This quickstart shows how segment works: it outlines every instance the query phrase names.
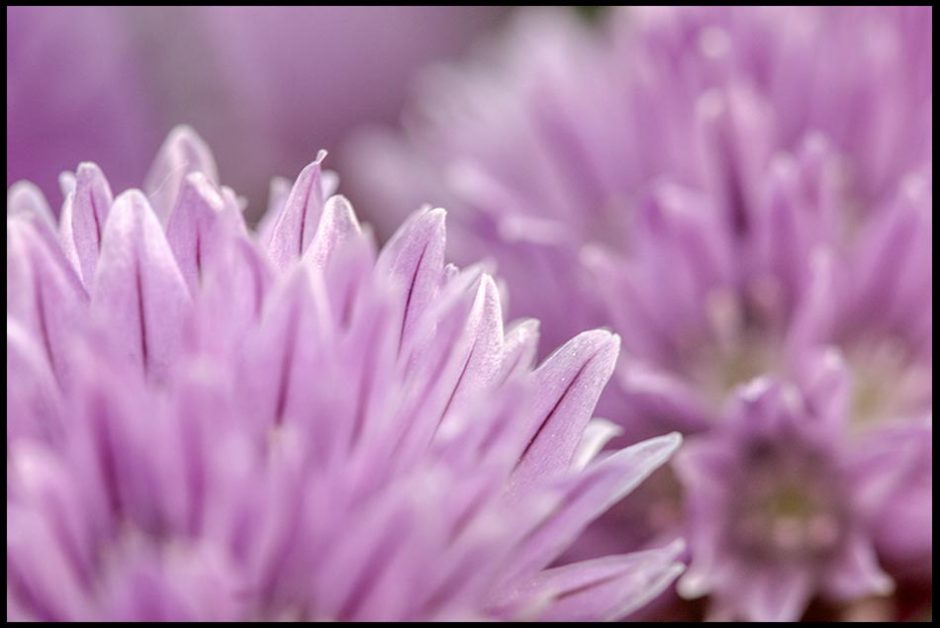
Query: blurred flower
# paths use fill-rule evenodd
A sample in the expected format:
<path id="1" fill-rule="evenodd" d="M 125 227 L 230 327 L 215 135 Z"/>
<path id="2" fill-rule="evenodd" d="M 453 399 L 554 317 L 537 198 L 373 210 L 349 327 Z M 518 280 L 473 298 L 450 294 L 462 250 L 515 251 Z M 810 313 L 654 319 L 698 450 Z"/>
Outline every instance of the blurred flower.
<path id="1" fill-rule="evenodd" d="M 352 182 L 366 203 L 398 197 L 402 207 L 427 200 L 453 209 L 458 258 L 492 257 L 511 289 L 513 314 L 541 317 L 544 336 L 554 342 L 578 329 L 609 325 L 623 337 L 625 354 L 600 404 L 600 413 L 624 427 L 627 441 L 672 429 L 718 440 L 731 439 L 727 406 L 740 385 L 767 374 L 804 390 L 820 356 L 837 351 L 845 365 L 849 399 L 846 430 L 828 432 L 857 456 L 880 443 L 916 440 L 933 429 L 919 421 L 932 410 L 932 144 L 931 9 L 920 7 L 654 8 L 618 12 L 610 30 L 597 33 L 560 12 L 521 14 L 507 36 L 469 64 L 428 76 L 422 95 L 409 112 L 405 136 L 373 135 L 359 139 L 360 166 Z M 892 485 L 898 504 L 863 522 L 884 566 L 930 577 L 931 535 L 927 531 L 900 538 L 908 517 L 929 519 L 932 452 L 921 450 L 912 461 L 886 453 L 884 467 L 909 479 Z M 590 532 L 578 556 L 660 542 L 684 530 L 694 535 L 700 519 L 686 517 L 683 483 L 663 469 Z M 804 611 L 803 598 L 788 610 L 793 618 Z M 703 551 L 709 537 L 700 537 L 692 551 Z"/>
<path id="2" fill-rule="evenodd" d="M 498 285 L 479 265 L 461 270 L 444 262 L 444 211 L 424 210 L 411 217 L 380 252 L 344 197 L 331 195 L 336 176 L 321 170 L 322 155 L 278 195 L 258 237 L 246 230 L 238 197 L 218 183 L 213 156 L 191 131 L 177 128 L 166 142 L 144 187 L 114 196 L 98 166 L 86 162 L 61 181 L 67 195 L 57 224 L 40 192 L 26 183 L 13 187 L 8 196 L 8 502 L 8 619 L 70 620 L 423 619 L 609 619 L 624 616 L 663 590 L 680 573 L 682 544 L 549 568 L 585 526 L 666 460 L 681 440 L 674 433 L 614 453 L 597 454 L 615 431 L 591 411 L 618 358 L 619 338 L 602 330 L 583 332 L 534 368 L 538 326 L 525 320 L 504 329 Z"/>
<path id="3" fill-rule="evenodd" d="M 257 206 L 264 198 L 268 172 L 293 173 L 322 147 L 335 148 L 354 125 L 364 122 L 392 122 L 399 112 L 411 74 L 426 63 L 455 54 L 503 11 L 494 7 L 323 7 L 8 7 L 8 54 L 7 183 L 26 178 L 37 182 L 47 195 L 53 192 L 58 173 L 73 169 L 81 159 L 93 159 L 105 168 L 116 185 L 127 186 L 140 178 L 163 133 L 181 120 L 196 125 L 219 150 L 220 169 Z"/>
<path id="4" fill-rule="evenodd" d="M 542 317 L 545 337 L 559 339 L 581 329 L 609 322 L 596 285 L 583 267 L 580 255 L 585 244 L 601 244 L 621 253 L 633 253 L 636 209 L 663 180 L 703 192 L 730 224 L 735 236 L 748 231 L 769 168 L 781 153 L 799 151 L 810 136 L 822 137 L 833 150 L 844 195 L 843 220 L 854 224 L 892 199 L 909 172 L 924 170 L 931 158 L 932 98 L 932 33 L 929 7 L 780 7 L 736 8 L 653 7 L 625 9 L 612 15 L 613 28 L 597 34 L 566 12 L 521 13 L 502 37 L 467 64 L 428 75 L 406 118 L 406 136 L 374 134 L 360 138 L 356 157 L 360 165 L 348 180 L 363 203 L 388 204 L 389 193 L 398 197 L 398 214 L 421 202 L 446 203 L 454 212 L 457 255 L 477 259 L 481 253 L 494 257 L 513 289 L 513 313 Z"/>
<path id="5" fill-rule="evenodd" d="M 688 492 L 693 562 L 678 587 L 690 597 L 711 593 L 713 617 L 754 621 L 791 621 L 800 617 L 813 595 L 845 602 L 890 593 L 894 583 L 878 566 L 873 544 L 863 522 L 886 505 L 886 498 L 900 479 L 895 460 L 855 456 L 841 445 L 846 424 L 847 393 L 836 355 L 819 367 L 813 399 L 804 399 L 796 389 L 767 379 L 757 379 L 739 394 L 727 428 L 694 440 L 675 463 Z M 891 457 L 904 456 L 904 448 L 893 451 Z M 929 511 L 929 500 L 920 507 Z"/>
<path id="6" fill-rule="evenodd" d="M 932 188 L 927 174 L 911 173 L 894 199 L 848 236 L 840 226 L 845 199 L 832 177 L 834 161 L 820 137 L 814 135 L 797 155 L 779 156 L 766 175 L 761 199 L 753 208 L 749 233 L 736 238 L 711 198 L 669 183 L 657 187 L 635 213 L 633 252 L 624 254 L 596 245 L 585 246 L 580 257 L 597 284 L 608 288 L 601 294 L 609 321 L 623 335 L 625 348 L 638 360 L 621 368 L 610 401 L 648 429 L 666 422 L 689 432 L 709 429 L 720 420 L 729 391 L 761 374 L 776 373 L 800 382 L 806 366 L 819 352 L 835 346 L 843 353 L 852 378 L 853 404 L 850 411 L 854 434 L 862 434 L 890 422 L 918 415 L 932 407 L 931 367 Z"/>

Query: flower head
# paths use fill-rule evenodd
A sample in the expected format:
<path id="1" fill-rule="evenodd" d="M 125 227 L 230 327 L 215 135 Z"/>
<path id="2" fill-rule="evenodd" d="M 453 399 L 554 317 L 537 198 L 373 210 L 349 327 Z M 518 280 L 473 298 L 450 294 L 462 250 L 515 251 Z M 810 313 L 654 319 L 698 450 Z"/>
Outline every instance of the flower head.
<path id="1" fill-rule="evenodd" d="M 322 154 L 276 202 L 258 237 L 245 228 L 239 197 L 218 184 L 210 152 L 190 130 L 177 129 L 166 143 L 149 178 L 148 193 L 132 189 L 115 196 L 99 168 L 87 163 L 62 179 L 67 195 L 57 225 L 35 188 L 17 185 L 8 195 L 8 618 L 53 620 L 392 619 L 597 619 L 621 617 L 657 594 L 679 574 L 681 545 L 550 568 L 586 525 L 666 460 L 679 443 L 678 434 L 654 439 L 612 454 L 598 454 L 612 430 L 591 419 L 593 407 L 617 360 L 619 338 L 603 330 L 582 333 L 535 367 L 537 333 L 534 320 L 504 326 L 499 286 L 483 268 L 444 264 L 444 210 L 424 210 L 411 217 L 380 252 L 344 197 L 330 195 L 335 178 L 321 169 Z"/>
<path id="2" fill-rule="evenodd" d="M 847 388 L 844 368 L 834 352 L 817 365 L 815 386 L 807 394 L 771 378 L 757 379 L 739 392 L 728 428 L 695 438 L 675 463 L 687 492 L 693 560 L 689 570 L 679 584 L 680 592 L 692 598 L 711 593 L 714 616 L 755 621 L 789 620 L 799 616 L 814 597 L 842 602 L 892 593 L 894 582 L 878 565 L 873 536 L 867 522 L 871 516 L 885 512 L 885 503 L 905 481 L 895 458 L 912 451 L 910 445 L 872 451 L 847 447 L 839 432 L 846 430 Z"/>
<path id="3" fill-rule="evenodd" d="M 513 289 L 513 312 L 542 317 L 543 332 L 557 338 L 611 320 L 598 285 L 584 265 L 583 248 L 596 244 L 631 257 L 646 237 L 636 233 L 642 208 L 663 184 L 677 185 L 703 196 L 733 236 L 747 236 L 767 194 L 765 181 L 781 159 L 820 160 L 824 155 L 798 157 L 807 151 L 825 152 L 827 185 L 836 186 L 839 221 L 852 225 L 890 203 L 910 173 L 929 171 L 932 91 L 930 10 L 926 8 L 899 7 L 835 9 L 822 7 L 719 8 L 655 7 L 615 11 L 608 31 L 594 34 L 567 13 L 522 13 L 508 35 L 470 63 L 429 74 L 405 121 L 406 137 L 375 136 L 362 141 L 362 160 L 376 162 L 349 177 L 370 177 L 371 186 L 403 198 L 401 208 L 429 200 L 445 202 L 454 214 L 459 255 L 492 256 Z M 583 296 L 571 304 L 568 294 Z"/>

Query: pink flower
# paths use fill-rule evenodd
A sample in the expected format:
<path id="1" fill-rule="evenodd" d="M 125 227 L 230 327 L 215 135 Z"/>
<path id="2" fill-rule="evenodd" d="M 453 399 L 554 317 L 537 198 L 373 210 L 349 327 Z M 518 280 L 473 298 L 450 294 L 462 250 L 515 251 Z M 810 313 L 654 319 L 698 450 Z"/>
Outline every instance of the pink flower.
<path id="1" fill-rule="evenodd" d="M 331 196 L 335 177 L 321 169 L 321 154 L 276 201 L 258 236 L 246 229 L 236 195 L 217 183 L 212 155 L 190 130 L 176 129 L 156 160 L 147 188 L 114 195 L 99 168 L 87 162 L 62 182 L 67 194 L 57 226 L 38 191 L 19 185 L 8 196 L 8 618 L 50 620 L 244 620 L 615 619 L 658 595 L 681 571 L 682 544 L 562 566 L 552 565 L 585 526 L 665 461 L 681 441 L 674 433 L 611 454 L 597 454 L 614 431 L 591 412 L 618 359 L 619 339 L 605 330 L 583 332 L 535 367 L 537 324 L 530 320 L 504 325 L 499 286 L 483 267 L 445 264 L 445 211 L 425 209 L 413 215 L 380 251 L 343 196 Z"/>

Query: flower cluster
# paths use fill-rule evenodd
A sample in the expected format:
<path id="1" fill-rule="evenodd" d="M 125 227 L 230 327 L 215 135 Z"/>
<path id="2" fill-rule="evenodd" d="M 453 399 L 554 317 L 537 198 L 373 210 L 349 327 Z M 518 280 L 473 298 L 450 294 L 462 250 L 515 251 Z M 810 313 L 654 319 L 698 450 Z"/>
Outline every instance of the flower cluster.
<path id="1" fill-rule="evenodd" d="M 578 329 L 608 324 L 623 337 L 624 353 L 600 408 L 634 439 L 672 429 L 693 436 L 675 477 L 662 476 L 644 496 L 640 518 L 629 507 L 603 531 L 605 548 L 630 546 L 685 531 L 690 537 L 691 568 L 678 588 L 687 598 L 709 594 L 714 616 L 760 620 L 797 620 L 814 600 L 846 608 L 860 599 L 890 595 L 894 579 L 929 579 L 931 482 L 932 344 L 932 12 L 926 7 L 678 8 L 631 8 L 613 16 L 608 30 L 597 34 L 562 13 L 522 15 L 493 63 L 489 56 L 432 77 L 406 122 L 406 138 L 375 137 L 360 149 L 379 167 L 370 179 L 410 204 L 417 197 L 448 205 L 456 219 L 459 254 L 493 258 L 511 290 L 514 315 L 540 316 L 546 338 L 556 340 Z"/>
<path id="2" fill-rule="evenodd" d="M 181 127 L 167 139 L 144 188 L 114 195 L 100 169 L 88 162 L 60 179 L 66 198 L 57 219 L 36 187 L 19 183 L 8 192 L 7 619 L 56 620 L 201 620 L 312 619 L 352 620 L 521 619 L 587 620 L 620 618 L 661 593 L 681 571 L 682 544 L 559 566 L 557 559 L 586 526 L 664 462 L 680 443 L 676 433 L 613 452 L 600 452 L 616 430 L 591 414 L 619 356 L 619 337 L 602 330 L 583 332 L 536 366 L 538 327 L 531 319 L 504 326 L 499 286 L 481 265 L 459 268 L 445 262 L 444 211 L 425 209 L 412 216 L 380 251 L 343 196 L 332 195 L 337 177 L 321 168 L 322 155 L 284 189 L 276 185 L 269 214 L 256 234 L 245 227 L 240 197 L 219 183 L 212 155 L 194 133 Z"/>
<path id="3" fill-rule="evenodd" d="M 12 620 L 600 620 L 631 616 L 765 621 L 905 617 L 922 608 L 932 575 L 932 13 L 930 7 L 647 7 L 611 10 L 593 26 L 562 10 L 525 10 L 468 63 L 430 71 L 405 117 L 405 133 L 363 135 L 347 156 L 346 182 L 376 227 L 360 223 L 321 154 L 292 181 L 274 180 L 267 212 L 253 229 L 245 199 L 221 183 L 214 156 L 186 126 L 170 133 L 142 187 L 116 194 L 98 166 L 87 162 L 58 179 L 65 202 L 54 210 L 34 184 L 19 182 L 8 190 L 7 247 L 7 617 Z M 259 126 L 254 157 L 229 151 L 242 190 L 252 193 L 275 132 L 304 99 L 261 108 L 270 72 L 228 75 L 209 68 L 202 92 L 231 81 Z M 120 117 L 154 133 L 133 89 L 93 95 L 92 138 L 11 122 L 22 149 L 38 134 L 56 136 L 64 160 L 95 139 L 114 146 L 132 169 L 140 138 L 108 142 L 98 131 Z M 206 46 L 227 48 L 253 68 L 263 60 L 227 34 L 245 29 L 303 32 L 303 11 L 205 12 Z M 125 29 L 109 11 L 73 14 L 119 35 L 84 60 L 126 81 Z M 313 82 L 292 91 L 326 103 L 347 99 Z M 28 70 L 13 77 L 22 94 L 44 85 Z M 66 108 L 53 98 L 40 108 L 67 127 Z M 445 212 L 450 210 L 453 265 L 445 256 Z M 43 13 L 18 12 L 21 25 L 40 28 Z M 33 43 L 45 61 L 62 51 Z M 36 112 L 14 97 L 20 116 Z M 33 40 L 18 29 L 20 51 Z"/>

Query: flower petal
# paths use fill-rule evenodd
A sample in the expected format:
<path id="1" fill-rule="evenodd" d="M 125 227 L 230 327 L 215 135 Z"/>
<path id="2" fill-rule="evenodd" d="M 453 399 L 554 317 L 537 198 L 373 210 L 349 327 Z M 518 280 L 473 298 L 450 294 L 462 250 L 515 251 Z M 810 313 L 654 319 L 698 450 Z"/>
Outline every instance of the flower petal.
<path id="1" fill-rule="evenodd" d="M 623 433 L 622 428 L 614 423 L 602 418 L 595 418 L 588 422 L 582 435 L 571 464 L 571 470 L 580 470 L 587 466 L 611 439 Z"/>
<path id="2" fill-rule="evenodd" d="M 117 196 L 104 232 L 101 253 L 92 292 L 92 312 L 96 320 L 106 330 L 109 341 L 117 351 L 157 379 L 162 379 L 167 375 L 180 344 L 184 319 L 190 311 L 190 297 L 184 281 L 156 215 L 145 197 L 138 191 L 132 190 Z"/>
<path id="3" fill-rule="evenodd" d="M 613 372 L 619 350 L 619 337 L 603 330 L 595 330 L 581 334 L 567 343 L 546 360 L 533 375 L 536 387 L 535 404 L 529 416 L 523 418 L 531 435 L 527 444 L 520 454 L 520 460 L 513 477 L 514 489 L 542 480 L 567 468 L 602 390 Z"/>
<path id="4" fill-rule="evenodd" d="M 858 532 L 854 532 L 845 540 L 842 553 L 829 567 L 826 574 L 821 581 L 826 592 L 835 599 L 847 601 L 870 595 L 888 595 L 894 590 L 894 581 L 880 568 L 873 545 Z"/>
<path id="5" fill-rule="evenodd" d="M 203 140 L 189 126 L 178 126 L 172 130 L 158 152 L 157 156 L 145 180 L 144 188 L 161 225 L 166 223 L 176 203 L 185 179 L 191 172 L 202 172 L 210 182 L 216 183 L 218 179 L 217 169 L 214 158 L 210 150 Z"/>
<path id="6" fill-rule="evenodd" d="M 318 226 L 309 246 L 303 256 L 306 263 L 311 264 L 319 268 L 323 268 L 327 265 L 334 250 L 345 240 L 362 236 L 362 230 L 352 207 L 345 197 L 337 195 L 327 199 Z"/>
<path id="7" fill-rule="evenodd" d="M 534 365 L 537 353 L 539 338 L 539 321 L 535 319 L 528 319 L 512 324 L 505 333 L 503 345 L 503 379 L 509 379 L 515 375 L 529 372 Z"/>
<path id="8" fill-rule="evenodd" d="M 88 297 L 73 269 L 62 253 L 55 235 L 44 219 L 21 216 L 8 219 L 7 238 L 7 299 L 8 317 L 17 320 L 40 345 L 60 385 L 66 383 L 71 373 L 69 354 L 70 341 L 75 337 L 75 330 L 84 324 L 84 315 Z"/>
<path id="9" fill-rule="evenodd" d="M 8 217 L 23 215 L 31 215 L 41 219 L 50 227 L 54 227 L 56 221 L 45 197 L 36 185 L 28 181 L 20 181 L 13 184 L 8 190 L 7 211 Z"/>
<path id="10" fill-rule="evenodd" d="M 183 276 L 192 293 L 196 292 L 205 262 L 223 245 L 226 237 L 238 231 L 240 213 L 226 202 L 221 194 L 203 173 L 197 171 L 187 176 L 183 182 L 178 199 L 167 223 L 166 237 Z"/>
<path id="11" fill-rule="evenodd" d="M 325 390 L 320 388 L 327 375 L 318 360 L 329 354 L 334 347 L 328 332 L 329 316 L 321 278 L 304 267 L 298 266 L 273 290 L 260 324 L 246 340 L 246 354 L 241 366 L 242 390 L 247 408 L 260 429 L 268 429 L 288 422 L 307 421 L 326 400 L 321 397 Z M 320 378 L 315 386 L 308 381 L 311 375 L 318 372 Z M 318 427 L 326 430 L 332 422 L 323 420 Z"/>
<path id="12" fill-rule="evenodd" d="M 404 223 L 382 250 L 377 263 L 377 272 L 402 286 L 405 294 L 400 307 L 401 329 L 401 343 L 403 347 L 416 326 L 419 318 L 432 301 L 442 281 L 445 243 L 445 210 L 436 209 L 417 213 Z"/>
<path id="13" fill-rule="evenodd" d="M 576 476 L 562 481 L 557 493 L 557 503 L 527 534 L 514 555 L 510 573 L 519 574 L 544 567 L 557 557 L 589 523 L 632 490 L 670 457 L 682 442 L 678 432 L 645 441 L 627 448 L 593 464 Z"/>
<path id="14" fill-rule="evenodd" d="M 226 239 L 202 265 L 202 285 L 197 295 L 195 306 L 198 311 L 194 319 L 196 348 L 225 352 L 236 350 L 247 331 L 261 318 L 267 295 L 274 281 L 274 272 L 255 245 L 245 237 L 237 236 Z"/>
<path id="15" fill-rule="evenodd" d="M 62 210 L 60 235 L 64 252 L 78 272 L 86 287 L 90 287 L 99 256 L 102 235 L 113 199 L 110 187 L 99 167 L 92 163 L 81 163 L 76 173 L 74 190 L 68 194 Z"/>
<path id="16" fill-rule="evenodd" d="M 271 258 L 277 268 L 283 269 L 301 257 L 317 230 L 324 203 L 324 193 L 321 175 L 321 164 L 327 153 L 321 150 L 316 160 L 304 168 L 298 176 L 284 202 L 283 208 L 271 227 L 269 239 L 265 243 Z"/>
<path id="17" fill-rule="evenodd" d="M 7 323 L 7 436 L 9 445 L 23 436 L 37 437 L 50 442 L 60 435 L 61 405 L 60 393 L 48 358 L 40 344 L 21 323 L 8 316 Z"/>
<path id="18" fill-rule="evenodd" d="M 623 617 L 650 601 L 665 589 L 685 569 L 679 559 L 685 545 L 679 540 L 663 548 L 617 556 L 609 556 L 546 570 L 538 574 L 515 595 L 533 600 L 537 604 L 544 604 L 545 608 L 535 614 L 539 621 L 612 621 Z"/>
<path id="19" fill-rule="evenodd" d="M 811 574 L 804 569 L 781 567 L 762 570 L 745 570 L 738 576 L 742 579 L 732 591 L 723 591 L 725 596 L 732 595 L 734 601 L 726 601 L 727 607 L 739 609 L 742 616 L 737 618 L 747 621 L 764 622 L 776 622 L 797 621 L 801 616 L 811 596 L 813 583 Z"/>

